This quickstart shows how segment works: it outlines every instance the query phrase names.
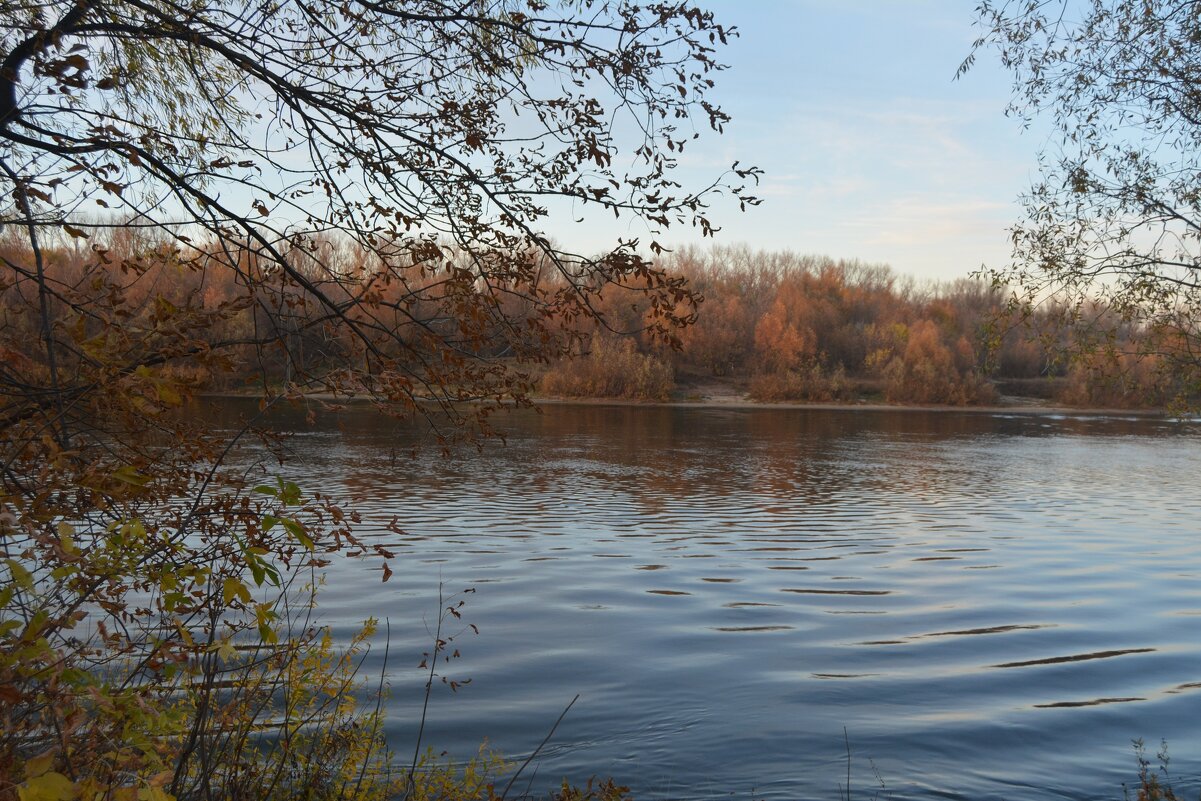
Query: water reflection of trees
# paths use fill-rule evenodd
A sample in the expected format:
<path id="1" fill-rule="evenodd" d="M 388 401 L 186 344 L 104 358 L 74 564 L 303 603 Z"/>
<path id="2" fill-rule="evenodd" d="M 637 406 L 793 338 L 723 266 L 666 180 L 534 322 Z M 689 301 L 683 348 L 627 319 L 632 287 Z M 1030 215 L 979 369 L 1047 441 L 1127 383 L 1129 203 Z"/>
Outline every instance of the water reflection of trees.
<path id="1" fill-rule="evenodd" d="M 913 509 L 944 496 L 953 485 L 961 495 L 987 494 L 989 471 L 1004 469 L 990 445 L 1010 437 L 1153 436 L 1180 431 L 1180 424 L 1155 419 L 949 413 L 944 411 L 684 408 L 619 405 L 549 405 L 540 410 L 521 410 L 497 420 L 505 438 L 459 447 L 447 455 L 416 430 L 362 406 L 350 405 L 333 412 L 313 404 L 271 411 L 276 427 L 321 433 L 313 441 L 298 440 L 306 477 L 324 492 L 338 491 L 362 499 L 422 499 L 448 509 L 482 503 L 501 511 L 511 505 L 512 517 L 565 515 L 614 502 L 636 519 L 676 521 L 654 531 L 698 539 L 754 537 L 737 524 L 758 516 L 788 526 L 797 539 L 832 536 L 831 511 L 853 500 L 864 514 L 875 513 L 886 523 L 899 499 Z M 258 413 L 253 403 L 223 401 L 197 413 L 225 423 Z M 529 506 L 529 498 L 557 498 L 556 507 Z M 712 526 L 714 517 L 734 524 L 718 532 Z M 963 448 L 973 449 L 970 459 L 963 459 Z"/>

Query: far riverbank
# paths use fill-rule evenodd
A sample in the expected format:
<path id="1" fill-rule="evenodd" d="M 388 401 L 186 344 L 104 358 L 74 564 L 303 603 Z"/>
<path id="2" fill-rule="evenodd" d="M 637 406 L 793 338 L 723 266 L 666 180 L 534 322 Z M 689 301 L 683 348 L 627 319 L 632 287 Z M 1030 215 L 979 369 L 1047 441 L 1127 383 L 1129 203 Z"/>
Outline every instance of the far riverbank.
<path id="1" fill-rule="evenodd" d="M 824 411 L 903 412 L 941 412 L 1035 416 L 1054 416 L 1137 417 L 1142 418 L 1175 417 L 1180 415 L 1164 408 L 1079 407 L 1048 403 L 1045 398 L 1002 394 L 996 403 L 984 405 L 921 404 L 891 403 L 868 399 L 828 402 L 784 401 L 757 401 L 730 385 L 713 384 L 700 387 L 684 387 L 674 393 L 671 399 L 662 401 L 606 397 L 573 397 L 535 396 L 530 399 L 534 405 L 594 406 L 663 407 L 690 409 L 716 408 L 732 410 L 785 409 Z M 328 392 L 307 392 L 302 394 L 306 399 L 335 403 L 366 403 L 371 400 L 365 396 L 336 395 Z M 245 398 L 258 397 L 260 393 L 225 390 L 199 393 L 203 398 Z"/>
<path id="2" fill-rule="evenodd" d="M 1170 411 L 1158 409 L 1085 408 L 1024 403 L 1003 403 L 988 405 L 933 405 L 860 402 L 762 402 L 744 397 L 658 401 L 633 400 L 617 398 L 533 398 L 534 405 L 608 405 L 650 407 L 696 408 L 719 408 L 735 410 L 768 409 L 802 409 L 819 411 L 916 412 L 943 412 L 1024 415 L 1032 416 L 1049 415 L 1155 417 L 1174 416 Z"/>

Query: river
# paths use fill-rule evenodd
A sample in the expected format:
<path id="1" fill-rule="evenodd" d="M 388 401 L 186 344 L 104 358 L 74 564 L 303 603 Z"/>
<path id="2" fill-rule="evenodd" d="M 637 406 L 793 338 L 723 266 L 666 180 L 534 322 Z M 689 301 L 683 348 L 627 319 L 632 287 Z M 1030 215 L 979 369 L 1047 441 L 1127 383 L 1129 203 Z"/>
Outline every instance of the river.
<path id="1" fill-rule="evenodd" d="M 599 773 L 631 786 L 637 799 L 781 799 L 838 797 L 849 763 L 854 797 L 1001 799 L 1115 798 L 1138 776 L 1131 739 L 1169 740 L 1178 781 L 1195 796 L 1201 751 L 1201 425 L 1160 419 L 954 412 L 553 406 L 500 418 L 507 440 L 442 456 L 411 430 L 360 408 L 318 415 L 315 425 L 287 412 L 274 424 L 295 432 L 282 476 L 344 500 L 365 517 L 364 529 L 398 551 L 386 584 L 377 563 L 352 559 L 331 565 L 317 611 L 341 634 L 367 615 L 390 623 L 388 738 L 403 753 L 412 749 L 424 675 L 416 666 L 429 646 L 440 584 L 447 594 L 470 588 L 447 677 L 467 685 L 435 685 L 424 741 L 459 758 L 473 754 L 483 739 L 511 758 L 530 754 L 574 695 L 580 696 L 535 764 L 532 791 Z M 363 669 L 378 672 L 383 648 L 376 647 Z M 384 530 L 394 517 L 406 534 Z"/>

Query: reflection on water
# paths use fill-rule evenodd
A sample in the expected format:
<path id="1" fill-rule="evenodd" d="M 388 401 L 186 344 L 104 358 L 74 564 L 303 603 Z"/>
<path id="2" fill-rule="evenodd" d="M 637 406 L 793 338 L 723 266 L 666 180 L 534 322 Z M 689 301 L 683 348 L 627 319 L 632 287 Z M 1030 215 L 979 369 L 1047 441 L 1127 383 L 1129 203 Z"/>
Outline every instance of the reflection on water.
<path id="1" fill-rule="evenodd" d="M 1201 495 L 1201 435 L 1194 424 L 1132 418 L 1038 417 L 951 413 L 696 409 L 559 406 L 504 419 L 507 441 L 443 458 L 429 449 L 407 456 L 417 440 L 409 430 L 360 409 L 321 416 L 314 428 L 285 413 L 277 425 L 297 431 L 287 478 L 349 501 L 398 555 L 386 585 L 373 565 L 353 562 L 332 566 L 320 611 L 341 630 L 369 614 L 391 620 L 392 644 L 390 734 L 398 748 L 410 747 L 423 676 L 413 668 L 428 645 L 439 581 L 449 589 L 476 587 L 465 615 L 482 633 L 459 642 L 464 657 L 447 669 L 472 685 L 433 699 L 429 743 L 467 756 L 483 738 L 515 757 L 534 748 L 569 700 L 581 695 L 541 762 L 538 784 L 599 773 L 632 785 L 638 798 L 829 798 L 844 778 L 845 726 L 863 793 L 878 785 L 867 766 L 869 756 L 895 798 L 1116 798 L 1135 773 L 1130 738 L 1169 739 L 1182 774 L 1201 763 Z M 395 517 L 407 533 L 401 538 L 384 528 Z"/>

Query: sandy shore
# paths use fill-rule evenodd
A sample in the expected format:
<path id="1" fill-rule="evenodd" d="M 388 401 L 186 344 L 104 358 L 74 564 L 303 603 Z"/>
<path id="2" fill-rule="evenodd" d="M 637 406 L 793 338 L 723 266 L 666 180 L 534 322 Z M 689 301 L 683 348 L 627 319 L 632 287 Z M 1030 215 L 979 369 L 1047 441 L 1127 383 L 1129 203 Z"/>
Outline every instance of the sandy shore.
<path id="1" fill-rule="evenodd" d="M 737 410 L 782 409 L 823 411 L 976 413 L 981 414 L 1083 416 L 1171 417 L 1166 410 L 1140 409 L 1081 408 L 1023 403 L 1008 405 L 927 405 L 872 403 L 853 403 L 760 402 L 742 398 L 727 399 L 723 398 L 664 401 L 660 402 L 604 398 L 535 398 L 535 405 L 602 405 L 701 409 L 714 408 Z"/>
<path id="2" fill-rule="evenodd" d="M 1176 416 L 1163 409 L 1088 408 L 1048 405 L 1035 398 L 1003 397 L 1001 403 L 988 405 L 893 404 L 873 402 L 759 402 L 734 392 L 722 391 L 666 401 L 651 401 L 601 397 L 581 398 L 531 397 L 534 406 L 563 405 L 698 409 L 751 410 L 771 409 L 776 410 L 870 412 L 944 413 L 1037 416 L 1069 416 L 1170 418 Z M 369 398 L 339 396 L 322 392 L 305 393 L 308 399 L 338 404 L 371 402 Z M 213 392 L 200 394 L 202 398 L 254 398 L 260 396 L 250 393 Z"/>

